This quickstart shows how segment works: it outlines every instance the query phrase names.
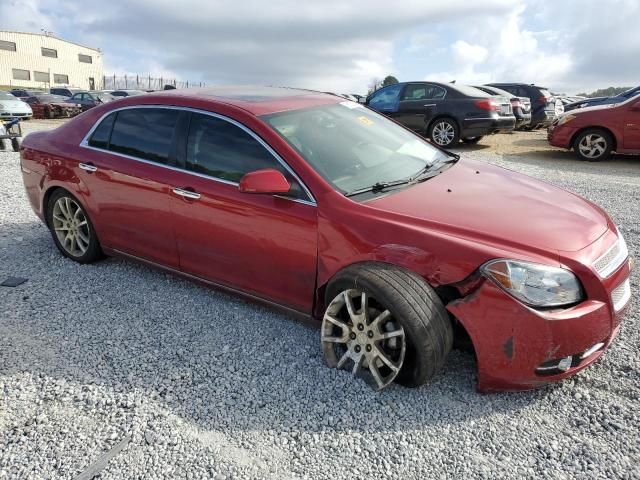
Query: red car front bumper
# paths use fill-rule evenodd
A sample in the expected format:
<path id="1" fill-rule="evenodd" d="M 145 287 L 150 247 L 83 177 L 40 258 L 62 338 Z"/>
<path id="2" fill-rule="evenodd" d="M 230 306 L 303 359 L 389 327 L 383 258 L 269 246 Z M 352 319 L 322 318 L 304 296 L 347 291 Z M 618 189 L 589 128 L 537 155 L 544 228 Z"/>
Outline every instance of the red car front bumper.
<path id="1" fill-rule="evenodd" d="M 571 149 L 573 145 L 572 144 L 572 140 L 577 130 L 568 126 L 568 124 L 563 125 L 552 125 L 548 127 L 547 134 L 547 138 L 550 145 L 555 146 L 560 148 Z"/>
<path id="2" fill-rule="evenodd" d="M 557 310 L 536 310 L 525 306 L 489 280 L 485 280 L 475 292 L 466 297 L 448 304 L 447 308 L 464 326 L 472 340 L 477 358 L 478 378 L 478 390 L 485 392 L 497 390 L 519 390 L 536 388 L 550 382 L 560 380 L 576 373 L 591 364 L 600 357 L 618 334 L 620 321 L 628 304 L 615 313 L 611 303 L 598 300 L 587 300 L 569 309 Z M 628 260 L 607 283 L 611 292 L 629 277 L 630 268 Z M 571 356 L 569 369 L 564 370 L 548 368 L 549 363 Z"/>

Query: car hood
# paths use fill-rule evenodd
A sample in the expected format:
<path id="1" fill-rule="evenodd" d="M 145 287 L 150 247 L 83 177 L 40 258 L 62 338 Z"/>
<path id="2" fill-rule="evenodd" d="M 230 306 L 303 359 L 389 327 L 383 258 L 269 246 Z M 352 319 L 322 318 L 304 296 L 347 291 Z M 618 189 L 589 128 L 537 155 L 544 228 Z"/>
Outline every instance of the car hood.
<path id="1" fill-rule="evenodd" d="M 31 110 L 28 104 L 20 100 L 0 100 L 0 105 L 4 105 L 4 108 L 0 108 L 0 110 L 10 111 L 15 113 L 18 112 L 28 112 Z"/>
<path id="2" fill-rule="evenodd" d="M 461 160 L 443 173 L 426 181 L 368 202 L 369 206 L 403 216 L 404 220 L 444 227 L 453 234 L 473 238 L 477 241 L 545 250 L 577 251 L 594 242 L 604 233 L 608 225 L 607 216 L 600 208 L 576 195 L 528 176 L 482 162 L 469 160 Z"/>

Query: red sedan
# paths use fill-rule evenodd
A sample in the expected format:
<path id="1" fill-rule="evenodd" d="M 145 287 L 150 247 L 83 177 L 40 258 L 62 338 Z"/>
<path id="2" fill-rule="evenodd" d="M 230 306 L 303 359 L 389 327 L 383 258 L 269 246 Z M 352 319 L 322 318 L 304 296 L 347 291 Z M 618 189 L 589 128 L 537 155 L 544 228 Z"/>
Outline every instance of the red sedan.
<path id="1" fill-rule="evenodd" d="M 548 140 L 550 144 L 561 148 L 572 149 L 580 159 L 590 161 L 598 161 L 607 159 L 613 151 L 624 154 L 640 154 L 640 96 L 636 96 L 624 102 L 611 105 L 603 105 L 573 110 L 569 113 L 559 116 L 548 129 Z"/>
<path id="2" fill-rule="evenodd" d="M 568 192 L 509 170 L 459 157 L 435 147 L 405 128 L 359 104 L 331 95 L 285 88 L 223 88 L 175 91 L 133 97 L 94 108 L 53 131 L 30 134 L 24 141 L 21 158 L 24 183 L 34 211 L 51 229 L 53 240 L 62 254 L 83 264 L 97 260 L 104 254 L 125 256 L 260 301 L 321 323 L 321 344 L 328 366 L 347 369 L 380 389 L 395 381 L 411 387 L 426 383 L 443 367 L 456 334 L 470 337 L 477 358 L 479 390 L 533 388 L 578 372 L 601 356 L 618 332 L 620 320 L 630 297 L 630 262 L 624 240 L 604 210 Z"/>

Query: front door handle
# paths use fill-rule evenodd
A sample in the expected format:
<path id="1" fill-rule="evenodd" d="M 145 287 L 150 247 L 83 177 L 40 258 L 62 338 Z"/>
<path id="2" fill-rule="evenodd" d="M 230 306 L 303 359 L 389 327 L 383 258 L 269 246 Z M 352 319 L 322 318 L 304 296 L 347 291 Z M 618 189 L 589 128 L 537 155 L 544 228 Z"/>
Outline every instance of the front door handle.
<path id="1" fill-rule="evenodd" d="M 198 193 L 192 190 L 188 189 L 178 188 L 177 187 L 172 189 L 173 193 L 175 193 L 175 194 L 192 200 L 196 200 L 200 199 L 201 195 Z"/>
<path id="2" fill-rule="evenodd" d="M 424 107 L 434 107 L 437 105 L 435 104 L 425 104 Z"/>
<path id="3" fill-rule="evenodd" d="M 79 163 L 79 168 L 89 172 L 95 172 L 98 170 L 97 167 L 90 163 Z"/>

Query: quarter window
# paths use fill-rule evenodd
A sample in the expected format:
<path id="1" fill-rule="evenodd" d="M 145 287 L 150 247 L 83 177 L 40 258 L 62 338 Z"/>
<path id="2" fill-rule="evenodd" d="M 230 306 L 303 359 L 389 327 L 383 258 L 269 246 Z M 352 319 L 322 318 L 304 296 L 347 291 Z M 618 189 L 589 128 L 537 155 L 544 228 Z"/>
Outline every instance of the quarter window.
<path id="1" fill-rule="evenodd" d="M 162 164 L 167 164 L 179 112 L 172 109 L 143 108 L 123 110 L 118 112 L 109 143 L 109 150 Z"/>
<path id="2" fill-rule="evenodd" d="M 13 79 L 20 80 L 30 80 L 30 71 L 28 70 L 16 69 L 12 69 L 12 71 Z"/>
<path id="3" fill-rule="evenodd" d="M 109 141 L 111 134 L 115 118 L 117 117 L 115 112 L 104 119 L 98 126 L 94 131 L 89 140 L 88 144 L 93 147 L 97 148 L 108 149 Z"/>
<path id="4" fill-rule="evenodd" d="M 42 56 L 54 58 L 57 58 L 57 50 L 43 47 L 41 47 L 41 50 Z"/>
<path id="5" fill-rule="evenodd" d="M 289 195 L 295 198 L 308 199 L 296 179 L 270 152 L 251 135 L 239 127 L 225 120 L 207 115 L 193 113 L 191 118 L 189 130 L 187 149 L 187 168 L 192 171 L 228 181 L 237 182 L 247 173 L 260 169 L 271 168 L 281 171 L 292 185 Z"/>
<path id="6" fill-rule="evenodd" d="M 377 110 L 386 111 L 392 110 L 396 107 L 399 95 L 403 85 L 401 84 L 397 84 L 385 88 L 374 94 L 368 105 Z"/>

